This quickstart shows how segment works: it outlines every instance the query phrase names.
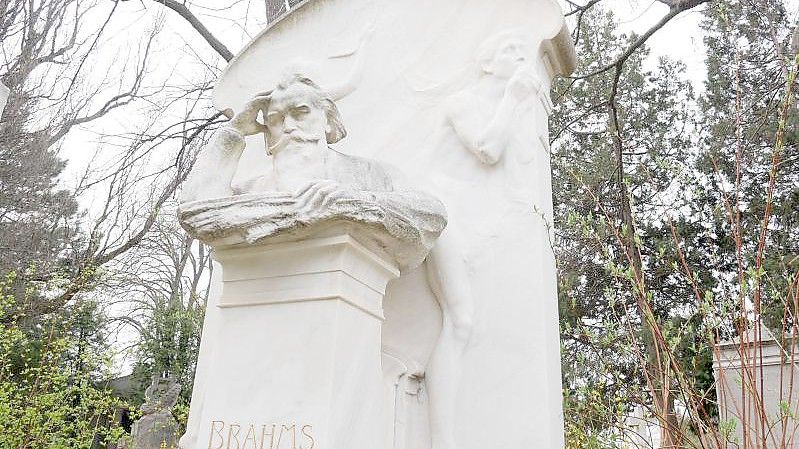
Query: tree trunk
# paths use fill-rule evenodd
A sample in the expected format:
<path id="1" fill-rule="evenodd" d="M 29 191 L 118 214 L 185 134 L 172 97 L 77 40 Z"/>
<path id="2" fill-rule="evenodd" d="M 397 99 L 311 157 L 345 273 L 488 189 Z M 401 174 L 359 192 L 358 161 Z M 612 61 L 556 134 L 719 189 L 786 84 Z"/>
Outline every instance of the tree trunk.
<path id="1" fill-rule="evenodd" d="M 671 371 L 658 346 L 655 327 L 655 318 L 648 303 L 640 251 L 635 239 L 635 224 L 628 190 L 624 180 L 624 147 L 614 92 L 610 102 L 610 130 L 613 138 L 614 150 L 617 167 L 617 184 L 619 199 L 620 234 L 625 255 L 633 271 L 634 288 L 633 292 L 641 319 L 642 341 L 645 349 L 646 363 L 645 370 L 652 383 L 652 392 L 655 409 L 661 432 L 660 448 L 672 449 L 680 446 L 679 424 L 675 410 L 675 401 L 670 389 L 671 379 Z"/>

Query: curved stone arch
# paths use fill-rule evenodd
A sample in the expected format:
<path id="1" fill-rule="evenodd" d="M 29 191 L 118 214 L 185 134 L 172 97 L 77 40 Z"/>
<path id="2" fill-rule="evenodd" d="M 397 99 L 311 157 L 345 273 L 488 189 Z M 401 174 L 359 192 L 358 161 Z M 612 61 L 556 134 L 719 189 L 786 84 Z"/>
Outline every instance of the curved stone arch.
<path id="1" fill-rule="evenodd" d="M 267 23 L 270 24 L 278 20 L 288 14 L 302 3 L 306 2 L 308 0 L 265 0 L 266 2 Z"/>

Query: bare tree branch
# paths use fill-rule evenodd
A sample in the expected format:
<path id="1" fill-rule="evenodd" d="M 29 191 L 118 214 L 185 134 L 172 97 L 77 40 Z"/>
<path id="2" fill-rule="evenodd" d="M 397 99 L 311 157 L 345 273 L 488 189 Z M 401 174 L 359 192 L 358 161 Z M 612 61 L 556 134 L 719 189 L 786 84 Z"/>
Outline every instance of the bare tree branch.
<path id="1" fill-rule="evenodd" d="M 711 0 L 657 0 L 670 6 L 670 11 L 665 15 L 654 25 L 644 33 L 634 42 L 619 56 L 612 62 L 598 69 L 586 74 L 570 76 L 569 78 L 578 80 L 592 77 L 603 73 L 611 69 L 616 68 L 624 64 L 634 52 L 646 43 L 648 39 L 675 17 L 681 13 L 699 5 L 709 2 Z"/>
<path id="2" fill-rule="evenodd" d="M 155 0 L 155 1 L 174 11 L 184 18 L 205 40 L 218 54 L 228 62 L 233 59 L 233 55 L 228 48 L 217 39 L 205 26 L 184 4 L 174 0 Z"/>

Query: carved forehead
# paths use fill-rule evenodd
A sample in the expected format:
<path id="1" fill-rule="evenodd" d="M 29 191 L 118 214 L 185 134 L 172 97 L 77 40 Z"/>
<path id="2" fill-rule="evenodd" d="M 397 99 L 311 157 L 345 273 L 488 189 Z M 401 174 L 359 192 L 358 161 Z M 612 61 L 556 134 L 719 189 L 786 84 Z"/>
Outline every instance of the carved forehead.
<path id="1" fill-rule="evenodd" d="M 321 107 L 321 104 L 325 97 L 321 90 L 314 86 L 309 85 L 297 80 L 293 80 L 285 84 L 281 83 L 272 93 L 269 109 L 284 109 L 299 104 L 306 104 Z"/>

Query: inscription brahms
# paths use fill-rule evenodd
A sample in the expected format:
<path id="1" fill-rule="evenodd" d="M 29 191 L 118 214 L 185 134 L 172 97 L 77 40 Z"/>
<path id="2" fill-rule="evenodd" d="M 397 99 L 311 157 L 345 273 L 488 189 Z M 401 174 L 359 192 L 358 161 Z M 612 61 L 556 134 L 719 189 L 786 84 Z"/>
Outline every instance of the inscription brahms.
<path id="1" fill-rule="evenodd" d="M 316 443 L 313 434 L 313 425 L 279 424 L 245 425 L 237 423 L 227 423 L 221 420 L 215 420 L 211 422 L 208 449 L 315 449 Z"/>

